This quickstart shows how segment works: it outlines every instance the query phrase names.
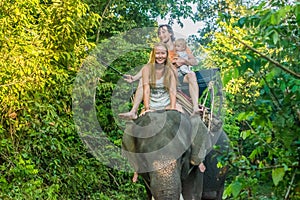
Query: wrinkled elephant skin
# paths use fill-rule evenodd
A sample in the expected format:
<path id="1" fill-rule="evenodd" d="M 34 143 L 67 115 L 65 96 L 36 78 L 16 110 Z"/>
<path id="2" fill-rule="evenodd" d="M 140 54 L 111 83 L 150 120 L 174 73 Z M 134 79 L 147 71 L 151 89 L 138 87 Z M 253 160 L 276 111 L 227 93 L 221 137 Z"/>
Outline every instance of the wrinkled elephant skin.
<path id="1" fill-rule="evenodd" d="M 205 158 L 205 162 L 207 170 L 204 175 L 199 171 L 198 167 L 190 165 L 191 147 L 191 122 L 190 117 L 186 115 L 170 109 L 169 111 L 149 112 L 135 120 L 127 123 L 122 142 L 123 153 L 133 167 L 144 179 L 149 200 L 152 196 L 157 200 L 175 200 L 180 198 L 180 193 L 182 193 L 185 200 L 196 199 L 202 199 L 202 193 L 204 190 L 203 197 L 207 194 L 217 199 L 217 195 L 222 195 L 225 179 L 225 175 L 221 176 L 220 171 L 216 165 L 216 151 L 212 150 Z M 217 143 L 221 145 L 221 149 L 225 149 L 228 142 L 226 134 L 223 131 Z"/>

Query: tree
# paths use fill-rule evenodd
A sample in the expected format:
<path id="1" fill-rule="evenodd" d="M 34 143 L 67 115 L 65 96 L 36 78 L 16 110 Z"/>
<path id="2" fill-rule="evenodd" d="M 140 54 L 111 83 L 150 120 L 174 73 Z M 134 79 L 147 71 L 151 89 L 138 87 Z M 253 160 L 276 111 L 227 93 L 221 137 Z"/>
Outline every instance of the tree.
<path id="1" fill-rule="evenodd" d="M 202 0 L 197 2 L 197 11 L 195 14 L 195 20 L 203 22 L 205 24 L 202 28 L 198 30 L 198 35 L 192 36 L 189 39 L 195 43 L 198 43 L 204 46 L 205 46 L 212 41 L 214 32 L 218 32 L 220 30 L 220 26 L 218 24 L 218 20 L 220 15 L 223 15 L 223 17 L 230 17 L 230 15 L 238 15 L 244 11 L 241 10 L 237 11 L 236 8 L 237 6 L 244 7 L 241 9 L 244 9 L 249 7 L 252 5 L 257 4 L 261 1 L 238 0 L 232 1 L 221 0 L 205 1 Z"/>
<path id="2" fill-rule="evenodd" d="M 269 4 L 263 3 L 246 11 L 245 14 L 239 15 L 234 14 L 221 16 L 219 25 L 222 31 L 214 33 L 214 39 L 207 50 L 210 54 L 210 59 L 214 61 L 217 66 L 221 66 L 225 88 L 227 93 L 228 119 L 230 123 L 225 126 L 230 134 L 235 152 L 235 156 L 232 163 L 233 169 L 237 169 L 236 175 L 228 186 L 225 193 L 234 197 L 247 198 L 260 198 L 264 196 L 282 199 L 294 198 L 298 195 L 296 187 L 300 183 L 296 181 L 299 176 L 299 135 L 300 129 L 299 106 L 300 97 L 299 62 L 299 14 L 299 5 L 286 2 L 273 1 Z M 264 192 L 255 186 L 262 183 L 266 186 Z M 267 180 L 271 175 L 273 183 Z M 242 131 L 239 136 L 236 130 Z"/>
<path id="3" fill-rule="evenodd" d="M 103 167 L 93 159 L 86 157 L 86 151 L 75 131 L 71 116 L 71 100 L 70 96 L 73 78 L 80 66 L 80 62 L 86 54 L 85 48 L 94 46 L 86 40 L 87 34 L 96 23 L 98 18 L 95 14 L 91 13 L 86 5 L 77 0 L 57 1 L 53 2 L 34 0 L 18 1 L 1 1 L 1 24 L 0 43 L 1 47 L 0 58 L 0 88 L 1 121 L 0 128 L 0 176 L 0 198 L 7 199 L 49 199 L 85 197 L 86 193 L 86 181 L 92 182 L 89 186 L 96 192 L 101 184 L 98 178 L 109 179 L 105 171 L 99 173 Z M 74 190 L 70 191 L 73 186 Z"/>
<path id="4" fill-rule="evenodd" d="M 169 12 L 169 6 L 173 6 L 172 11 L 172 18 L 176 19 L 185 14 L 189 7 L 175 7 L 181 5 L 176 1 L 150 2 L 136 1 L 85 1 L 87 5 L 79 0 L 22 0 L 10 1 L 0 0 L 1 10 L 0 44 L 1 48 L 0 57 L 0 104 L 1 112 L 0 135 L 0 198 L 7 199 L 114 199 L 143 199 L 144 187 L 140 184 L 132 185 L 128 183 L 131 174 L 116 171 L 105 166 L 93 157 L 80 139 L 75 127 L 73 119 L 71 96 L 73 83 L 84 59 L 88 56 L 89 51 L 93 51 L 97 44 L 112 36 L 134 28 L 146 26 L 155 26 L 155 17 L 159 15 L 164 16 Z M 131 67 L 129 61 L 140 58 L 141 63 L 147 56 L 148 51 L 134 52 L 115 61 L 111 66 L 119 66 L 119 70 L 124 72 Z M 108 96 L 116 82 L 112 79 L 103 77 L 106 82 L 98 85 L 99 96 L 104 93 Z M 108 130 L 117 144 L 119 141 L 112 129 Z M 102 109 L 98 116 L 106 115 L 107 109 Z M 108 77 L 115 77 L 111 72 L 104 75 Z M 114 127 L 115 123 L 111 120 L 109 126 Z M 101 72 L 106 70 L 101 68 Z"/>

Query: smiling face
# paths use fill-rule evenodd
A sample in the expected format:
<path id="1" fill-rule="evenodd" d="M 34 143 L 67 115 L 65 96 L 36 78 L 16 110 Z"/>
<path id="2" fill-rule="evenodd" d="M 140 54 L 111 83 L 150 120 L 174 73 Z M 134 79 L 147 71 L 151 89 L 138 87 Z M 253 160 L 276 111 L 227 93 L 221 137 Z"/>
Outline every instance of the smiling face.
<path id="1" fill-rule="evenodd" d="M 156 46 L 155 49 L 155 63 L 160 64 L 165 64 L 168 56 L 168 53 L 166 47 L 162 46 Z"/>
<path id="2" fill-rule="evenodd" d="M 158 36 L 161 42 L 166 43 L 167 43 L 172 40 L 171 39 L 172 34 L 169 32 L 167 27 L 165 26 L 161 26 L 163 27 L 160 27 L 158 32 Z"/>

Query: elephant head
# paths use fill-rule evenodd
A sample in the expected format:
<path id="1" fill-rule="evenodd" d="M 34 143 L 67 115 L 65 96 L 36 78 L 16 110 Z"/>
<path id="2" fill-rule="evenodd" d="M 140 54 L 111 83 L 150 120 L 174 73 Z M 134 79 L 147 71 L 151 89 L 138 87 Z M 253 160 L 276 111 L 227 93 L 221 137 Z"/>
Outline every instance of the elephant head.
<path id="1" fill-rule="evenodd" d="M 172 109 L 167 111 L 163 111 L 149 112 L 135 120 L 127 122 L 123 137 L 122 146 L 124 155 L 133 167 L 144 179 L 149 199 L 153 196 L 157 200 L 168 199 L 172 200 L 180 198 L 180 193 L 182 193 L 185 200 L 194 199 L 201 199 L 202 193 L 205 183 L 202 186 L 203 174 L 199 170 L 197 166 L 192 166 L 190 163 L 192 140 L 193 136 L 192 125 L 193 120 L 188 116 Z M 208 162 L 207 167 L 210 167 Z"/>
<path id="2" fill-rule="evenodd" d="M 181 191 L 181 175 L 185 170 L 187 173 L 187 166 L 184 170 L 185 165 L 189 162 L 189 150 L 191 142 L 191 125 L 189 117 L 176 111 L 171 111 L 157 112 L 149 112 L 136 120 L 127 124 L 123 139 L 123 152 L 136 171 L 143 176 L 153 197 L 156 199 L 179 199 Z"/>

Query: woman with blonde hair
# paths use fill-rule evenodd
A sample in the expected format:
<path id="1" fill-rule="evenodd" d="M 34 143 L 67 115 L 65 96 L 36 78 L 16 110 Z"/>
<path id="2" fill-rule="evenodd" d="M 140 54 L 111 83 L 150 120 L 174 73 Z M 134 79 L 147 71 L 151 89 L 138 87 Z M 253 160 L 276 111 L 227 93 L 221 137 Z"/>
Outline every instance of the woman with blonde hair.
<path id="1" fill-rule="evenodd" d="M 151 110 L 172 109 L 176 109 L 176 90 L 177 82 L 175 73 L 172 65 L 169 59 L 168 54 L 168 50 L 167 46 L 163 43 L 158 43 L 154 45 L 154 46 L 151 52 L 149 61 L 143 69 L 142 73 L 143 95 L 143 99 L 145 111 Z"/>
<path id="2" fill-rule="evenodd" d="M 144 111 L 143 113 L 155 110 L 171 109 L 175 109 L 182 112 L 182 109 L 180 105 L 176 104 L 176 94 L 177 80 L 174 69 L 169 59 L 167 46 L 163 43 L 156 43 L 151 52 L 149 62 L 143 67 L 142 72 L 143 99 L 144 105 Z M 132 181 L 135 182 L 137 181 L 138 174 L 135 171 Z"/>

